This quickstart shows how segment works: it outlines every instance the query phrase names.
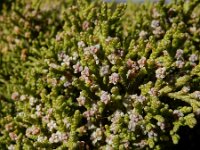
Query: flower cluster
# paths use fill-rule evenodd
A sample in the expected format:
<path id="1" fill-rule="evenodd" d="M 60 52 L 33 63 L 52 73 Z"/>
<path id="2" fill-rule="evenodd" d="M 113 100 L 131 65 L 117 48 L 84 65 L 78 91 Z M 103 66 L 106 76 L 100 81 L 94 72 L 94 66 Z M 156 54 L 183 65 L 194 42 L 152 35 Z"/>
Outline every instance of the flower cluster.
<path id="1" fill-rule="evenodd" d="M 200 34 L 199 15 L 200 0 L 182 2 L 182 0 L 164 4 L 164 0 L 148 5 L 123 4 L 89 0 L 73 1 L 66 1 L 62 0 L 54 3 L 43 1 L 39 4 L 32 0 L 28 2 L 18 0 L 3 7 L 0 14 L 0 113 L 0 149 L 67 149 L 71 150 L 80 149 L 120 150 L 137 149 L 170 149 L 181 140 L 180 129 L 184 127 L 192 128 L 198 125 L 197 119 L 200 114 L 200 88 L 199 83 L 200 79 L 199 48 Z"/>

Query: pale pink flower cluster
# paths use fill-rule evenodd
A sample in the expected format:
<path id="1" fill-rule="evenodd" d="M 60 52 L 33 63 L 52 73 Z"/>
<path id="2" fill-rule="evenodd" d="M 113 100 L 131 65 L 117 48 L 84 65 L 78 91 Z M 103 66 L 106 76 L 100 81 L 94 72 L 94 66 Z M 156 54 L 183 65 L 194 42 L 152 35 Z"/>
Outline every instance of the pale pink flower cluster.
<path id="1" fill-rule="evenodd" d="M 185 64 L 185 62 L 181 60 L 177 60 L 175 63 L 175 64 L 177 67 L 178 68 L 183 68 Z"/>
<path id="2" fill-rule="evenodd" d="M 8 150 L 15 150 L 15 146 L 12 144 L 8 146 Z"/>
<path id="3" fill-rule="evenodd" d="M 35 126 L 33 126 L 26 129 L 26 136 L 29 137 L 33 136 L 34 135 L 38 135 L 40 132 L 40 128 Z"/>
<path id="4" fill-rule="evenodd" d="M 48 137 L 44 136 L 39 135 L 37 139 L 37 141 L 42 143 L 43 142 L 47 140 L 47 138 Z"/>
<path id="5" fill-rule="evenodd" d="M 86 98 L 84 96 L 80 95 L 77 99 L 79 106 L 84 106 L 86 101 Z"/>
<path id="6" fill-rule="evenodd" d="M 52 143 L 56 143 L 66 141 L 68 139 L 68 135 L 59 131 L 55 132 L 57 133 L 53 133 L 49 139 L 49 142 Z"/>
<path id="7" fill-rule="evenodd" d="M 83 41 L 79 41 L 78 44 L 79 49 L 80 48 L 84 48 L 86 45 Z"/>
<path id="8" fill-rule="evenodd" d="M 47 128 L 48 126 L 49 131 L 52 131 L 57 128 L 57 125 L 55 121 L 54 120 L 50 120 L 50 121 L 51 122 L 47 123 Z"/>
<path id="9" fill-rule="evenodd" d="M 139 121 L 143 120 L 143 117 L 140 115 L 133 112 L 132 111 L 129 115 L 130 120 L 128 125 L 128 129 L 132 130 L 130 131 L 135 131 L 136 127 L 137 126 Z"/>
<path id="10" fill-rule="evenodd" d="M 179 110 L 175 110 L 174 109 L 173 114 L 178 117 L 183 117 L 185 115 Z"/>
<path id="11" fill-rule="evenodd" d="M 115 85 L 120 81 L 120 77 L 118 73 L 112 73 L 109 77 L 109 83 L 111 83 Z"/>
<path id="12" fill-rule="evenodd" d="M 92 116 L 93 117 L 98 111 L 98 109 L 97 104 L 92 104 L 92 105 L 91 109 L 88 110 L 83 113 L 84 117 L 88 118 L 86 119 L 89 120 L 90 120 Z"/>
<path id="13" fill-rule="evenodd" d="M 143 57 L 137 61 L 138 64 L 140 68 L 144 67 L 146 65 L 146 61 L 147 61 L 146 57 Z"/>
<path id="14" fill-rule="evenodd" d="M 153 130 L 152 130 L 148 132 L 148 137 L 151 138 L 157 137 L 159 135 Z"/>
<path id="15" fill-rule="evenodd" d="M 152 96 L 157 96 L 158 95 L 158 91 L 154 88 L 151 88 L 148 93 Z"/>
<path id="16" fill-rule="evenodd" d="M 143 30 L 139 33 L 139 37 L 143 39 L 146 39 L 148 34 L 149 33 Z"/>
<path id="17" fill-rule="evenodd" d="M 112 124 L 110 125 L 110 129 L 115 135 L 119 130 L 121 128 L 119 128 L 121 117 L 122 119 L 124 117 L 124 113 L 122 111 L 118 110 L 117 111 L 116 110 L 112 116 L 111 120 Z"/>
<path id="18" fill-rule="evenodd" d="M 74 73 L 78 73 L 82 71 L 83 69 L 83 68 L 80 63 L 81 62 L 77 62 L 74 66 L 73 64 Z"/>
<path id="19" fill-rule="evenodd" d="M 161 128 L 159 129 L 164 130 L 166 126 L 164 122 L 157 122 L 157 125 Z"/>
<path id="20" fill-rule="evenodd" d="M 101 96 L 100 97 L 101 101 L 105 104 L 108 104 L 110 102 L 111 98 L 110 94 L 109 93 L 105 91 L 101 91 Z"/>
<path id="21" fill-rule="evenodd" d="M 102 66 L 100 69 L 100 74 L 102 77 L 109 74 L 110 70 L 109 69 L 109 65 L 104 65 L 106 66 Z"/>
<path id="22" fill-rule="evenodd" d="M 91 135 L 90 139 L 92 140 L 93 145 L 94 145 L 99 141 L 102 139 L 103 133 L 101 129 L 99 128 L 97 128 Z"/>
<path id="23" fill-rule="evenodd" d="M 18 100 L 20 95 L 19 94 L 18 92 L 14 92 L 13 94 L 12 92 L 11 99 L 16 100 Z"/>
<path id="24" fill-rule="evenodd" d="M 175 57 L 177 59 L 182 59 L 184 51 L 182 49 L 178 49 L 176 52 Z"/>
<path id="25" fill-rule="evenodd" d="M 11 139 L 11 140 L 16 141 L 18 138 L 17 134 L 14 132 L 10 132 L 9 135 Z"/>
<path id="26" fill-rule="evenodd" d="M 195 98 L 196 98 L 200 100 L 200 91 L 196 91 L 194 92 Z"/>
<path id="27" fill-rule="evenodd" d="M 164 67 L 160 68 L 159 67 L 156 71 L 156 78 L 161 79 L 165 78 L 166 74 L 166 68 Z"/>

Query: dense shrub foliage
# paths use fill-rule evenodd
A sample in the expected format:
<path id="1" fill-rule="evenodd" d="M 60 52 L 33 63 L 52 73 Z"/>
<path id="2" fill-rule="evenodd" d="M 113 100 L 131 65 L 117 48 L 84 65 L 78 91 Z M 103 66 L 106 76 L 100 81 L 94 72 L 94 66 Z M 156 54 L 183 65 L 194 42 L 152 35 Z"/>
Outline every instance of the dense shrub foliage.
<path id="1" fill-rule="evenodd" d="M 34 0 L 29 1 L 23 0 L 17 0 L 12 3 L 10 1 L 2 5 L 0 13 L 0 149 L 18 150 L 51 149 L 63 150 L 67 149 L 72 150 L 80 149 L 85 150 L 102 150 L 169 149 L 179 142 L 181 138 L 179 130 L 183 127 L 192 128 L 198 126 L 198 117 L 200 113 L 200 56 L 199 52 L 200 46 L 200 17 L 199 8 L 200 0 L 185 1 L 179 0 L 166 4 L 164 0 L 154 3 L 132 4 L 104 2 L 99 0 L 94 1 L 90 0 L 64 0 L 56 1 L 46 0 L 42 1 Z"/>

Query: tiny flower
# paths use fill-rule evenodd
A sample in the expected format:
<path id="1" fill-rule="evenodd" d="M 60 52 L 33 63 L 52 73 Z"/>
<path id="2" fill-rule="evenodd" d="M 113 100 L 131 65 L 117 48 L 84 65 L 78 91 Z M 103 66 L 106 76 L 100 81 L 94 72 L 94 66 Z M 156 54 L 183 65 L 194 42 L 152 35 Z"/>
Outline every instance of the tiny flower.
<path id="1" fill-rule="evenodd" d="M 125 56 L 124 55 L 124 50 L 119 50 L 121 49 L 117 50 L 117 54 L 121 57 Z"/>
<path id="2" fill-rule="evenodd" d="M 42 121 L 47 124 L 48 123 L 50 122 L 50 116 L 48 115 L 46 115 L 42 117 Z"/>
<path id="3" fill-rule="evenodd" d="M 111 134 L 107 137 L 106 138 L 106 143 L 109 145 L 113 145 L 114 136 L 115 135 Z"/>
<path id="4" fill-rule="evenodd" d="M 55 133 L 53 133 L 49 139 L 49 142 L 52 143 L 56 143 L 60 142 L 60 138 L 59 135 L 58 135 Z"/>
<path id="5" fill-rule="evenodd" d="M 99 63 L 100 62 L 98 57 L 96 56 L 98 55 L 93 54 L 93 58 L 94 58 L 96 64 L 98 65 Z"/>
<path id="6" fill-rule="evenodd" d="M 112 65 L 116 64 L 117 60 L 117 58 L 116 54 L 111 53 L 113 54 L 108 55 L 108 58 L 111 64 L 114 64 Z"/>
<path id="7" fill-rule="evenodd" d="M 154 88 L 151 88 L 148 93 L 152 96 L 157 96 L 158 95 L 158 91 Z"/>
<path id="8" fill-rule="evenodd" d="M 91 139 L 93 144 L 95 145 L 96 143 L 102 139 L 103 133 L 100 128 L 97 128 L 96 131 L 94 131 L 91 135 L 90 139 Z"/>
<path id="9" fill-rule="evenodd" d="M 130 69 L 129 69 L 126 75 L 127 78 L 134 77 L 137 73 L 138 71 L 134 68 Z"/>
<path id="10" fill-rule="evenodd" d="M 162 79 L 165 78 L 166 72 L 166 68 L 164 67 L 160 68 L 159 67 L 156 71 L 156 78 Z"/>
<path id="11" fill-rule="evenodd" d="M 157 122 L 157 125 L 161 128 L 159 129 L 164 130 L 165 128 L 165 123 L 161 122 Z"/>
<path id="12" fill-rule="evenodd" d="M 86 111 L 83 113 L 84 117 L 86 117 L 89 121 L 90 119 L 90 117 L 94 116 L 98 111 L 97 105 L 95 104 L 93 104 L 91 109 Z"/>
<path id="13" fill-rule="evenodd" d="M 14 92 L 13 94 L 12 92 L 11 99 L 16 100 L 19 98 L 19 93 L 18 92 Z"/>
<path id="14" fill-rule="evenodd" d="M 79 41 L 78 43 L 78 47 L 81 48 L 85 47 L 86 46 L 84 42 L 83 41 Z"/>
<path id="15" fill-rule="evenodd" d="M 173 113 L 175 115 L 178 117 L 183 117 L 185 115 L 179 110 L 174 110 Z"/>
<path id="16" fill-rule="evenodd" d="M 52 143 L 57 143 L 62 142 L 66 140 L 67 140 L 68 136 L 66 134 L 62 133 L 59 131 L 55 132 L 57 133 L 53 133 L 49 139 L 49 142 Z"/>
<path id="17" fill-rule="evenodd" d="M 199 99 L 200 101 L 200 91 L 195 91 L 194 94 L 195 98 Z"/>
<path id="18" fill-rule="evenodd" d="M 151 130 L 152 131 L 148 132 L 148 137 L 151 138 L 157 137 L 158 135 L 155 131 Z"/>
<path id="19" fill-rule="evenodd" d="M 47 126 L 49 130 L 50 131 L 54 131 L 52 130 L 57 128 L 57 125 L 55 121 L 53 120 L 51 120 L 47 125 Z"/>
<path id="20" fill-rule="evenodd" d="M 66 82 L 65 82 L 63 86 L 65 87 L 69 87 L 72 83 L 68 81 Z"/>
<path id="21" fill-rule="evenodd" d="M 193 26 L 189 28 L 190 33 L 194 34 L 198 31 L 197 30 L 196 26 Z"/>
<path id="22" fill-rule="evenodd" d="M 119 73 L 112 73 L 110 77 L 109 75 L 109 83 L 111 83 L 115 85 L 119 82 L 120 78 L 121 77 L 117 74 Z"/>
<path id="23" fill-rule="evenodd" d="M 84 21 L 82 25 L 82 29 L 84 30 L 88 30 L 88 29 L 90 25 L 91 24 L 87 21 Z"/>
<path id="24" fill-rule="evenodd" d="M 39 111 L 43 110 L 42 109 L 42 105 L 40 104 L 36 106 L 36 110 Z"/>
<path id="25" fill-rule="evenodd" d="M 36 135 L 40 133 L 40 128 L 33 126 L 31 127 L 26 129 L 26 135 L 27 137 L 31 137 L 32 135 Z"/>
<path id="26" fill-rule="evenodd" d="M 156 37 L 160 37 L 158 36 L 164 34 L 164 30 L 159 26 L 160 27 L 156 27 L 153 31 L 153 33 Z"/>
<path id="27" fill-rule="evenodd" d="M 109 93 L 105 91 L 102 91 L 101 94 L 100 98 L 101 100 L 104 104 L 108 104 L 109 100 L 110 102 L 111 97 Z"/>
<path id="28" fill-rule="evenodd" d="M 142 102 L 146 101 L 146 97 L 142 95 L 139 96 L 138 95 L 136 100 L 141 103 L 144 103 Z"/>
<path id="29" fill-rule="evenodd" d="M 176 67 L 179 68 L 183 68 L 185 63 L 185 62 L 181 60 L 177 60 L 175 63 Z"/>
<path id="30" fill-rule="evenodd" d="M 60 79 L 60 81 L 65 81 L 66 77 L 65 76 L 61 76 Z"/>
<path id="31" fill-rule="evenodd" d="M 138 63 L 140 68 L 144 67 L 146 63 L 146 59 L 147 58 L 143 57 L 141 59 L 136 62 Z"/>
<path id="32" fill-rule="evenodd" d="M 142 140 L 138 143 L 134 143 L 134 145 L 140 149 L 144 149 L 144 148 L 148 143 L 144 140 Z"/>
<path id="33" fill-rule="evenodd" d="M 33 106 L 37 103 L 37 99 L 31 96 L 29 99 L 29 103 L 32 107 Z"/>
<path id="34" fill-rule="evenodd" d="M 100 74 L 101 76 L 105 76 L 105 75 L 109 74 L 109 65 L 104 65 L 106 66 L 102 66 L 100 69 Z"/>
<path id="35" fill-rule="evenodd" d="M 131 112 L 129 116 L 130 120 L 129 122 L 128 129 L 132 130 L 130 131 L 135 131 L 136 127 L 137 126 L 139 121 L 143 120 L 143 117 L 140 115 L 136 114 L 133 112 Z"/>
<path id="36" fill-rule="evenodd" d="M 108 36 L 105 41 L 108 43 L 112 40 L 112 37 Z"/>
<path id="37" fill-rule="evenodd" d="M 15 146 L 12 144 L 8 146 L 8 150 L 15 150 Z"/>
<path id="38" fill-rule="evenodd" d="M 126 63 L 128 67 L 128 68 L 138 70 L 139 68 L 136 63 L 137 62 L 135 62 L 130 59 L 128 59 Z"/>
<path id="39" fill-rule="evenodd" d="M 61 41 L 62 38 L 60 34 L 57 34 L 56 37 L 56 41 Z"/>
<path id="40" fill-rule="evenodd" d="M 70 66 L 70 63 L 71 59 L 68 55 L 64 55 L 63 59 L 62 60 L 61 66 Z"/>
<path id="41" fill-rule="evenodd" d="M 11 123 L 7 124 L 5 126 L 6 131 L 10 131 L 14 129 L 13 124 Z"/>
<path id="42" fill-rule="evenodd" d="M 112 118 L 111 119 L 112 124 L 113 123 L 117 123 L 120 119 L 120 118 L 124 116 L 124 113 L 122 111 L 118 110 L 117 109 L 114 113 Z"/>
<path id="43" fill-rule="evenodd" d="M 130 59 L 128 59 L 126 63 L 129 68 L 132 68 L 132 66 L 134 63 L 135 62 Z"/>
<path id="44" fill-rule="evenodd" d="M 25 32 L 25 38 L 30 38 L 31 36 L 31 32 Z"/>
<path id="45" fill-rule="evenodd" d="M 53 108 L 49 108 L 47 111 L 48 116 L 49 115 L 52 115 L 53 113 Z"/>
<path id="46" fill-rule="evenodd" d="M 89 69 L 86 65 L 86 67 L 84 67 L 84 69 L 81 73 L 82 76 L 84 76 L 88 77 L 90 74 Z"/>
<path id="47" fill-rule="evenodd" d="M 153 8 L 152 13 L 153 18 L 157 18 L 161 16 L 161 14 L 155 9 L 157 8 Z"/>
<path id="48" fill-rule="evenodd" d="M 58 67 L 58 65 L 54 63 L 50 63 L 49 66 L 50 68 L 57 69 Z"/>
<path id="49" fill-rule="evenodd" d="M 194 111 L 195 115 L 200 116 L 200 110 L 199 107 L 196 111 L 195 109 L 195 113 Z"/>
<path id="50" fill-rule="evenodd" d="M 154 28 L 161 26 L 160 25 L 160 24 L 159 20 L 153 20 L 151 23 L 151 27 Z"/>
<path id="51" fill-rule="evenodd" d="M 169 56 L 169 54 L 167 50 L 163 50 L 163 55 L 165 56 Z"/>
<path id="52" fill-rule="evenodd" d="M 90 48 L 91 53 L 95 54 L 96 53 L 98 52 L 100 48 L 100 44 L 96 44 L 98 45 L 92 46 Z"/>
<path id="53" fill-rule="evenodd" d="M 182 49 L 178 49 L 176 52 L 175 58 L 178 59 L 182 58 L 182 56 L 184 52 Z"/>
<path id="54" fill-rule="evenodd" d="M 77 99 L 79 106 L 84 106 L 86 101 L 86 98 L 83 96 L 79 96 Z"/>
<path id="55" fill-rule="evenodd" d="M 80 63 L 79 61 L 76 65 L 73 65 L 74 73 L 78 73 L 82 71 L 83 69 L 83 68 Z"/>
<path id="56" fill-rule="evenodd" d="M 37 25 L 36 24 L 35 28 L 38 32 L 39 31 L 41 30 L 41 26 Z"/>
<path id="57" fill-rule="evenodd" d="M 190 91 L 190 86 L 184 86 L 182 89 L 183 92 L 186 93 Z"/>
<path id="58" fill-rule="evenodd" d="M 193 63 L 197 61 L 198 59 L 198 55 L 194 54 L 193 54 L 189 57 L 189 61 Z"/>
<path id="59" fill-rule="evenodd" d="M 26 100 L 26 95 L 21 95 L 20 98 L 21 102 L 22 101 Z"/>
<path id="60" fill-rule="evenodd" d="M 68 119 L 66 118 L 64 118 L 63 121 L 64 124 L 67 129 L 69 129 L 69 128 L 71 125 Z"/>
<path id="61" fill-rule="evenodd" d="M 37 141 L 42 143 L 43 142 L 47 140 L 47 138 L 48 137 L 44 136 L 39 135 L 37 139 Z"/>
<path id="62" fill-rule="evenodd" d="M 142 30 L 139 34 L 139 37 L 143 39 L 146 39 L 148 33 L 146 31 Z"/>
<path id="63" fill-rule="evenodd" d="M 57 56 L 59 61 L 63 60 L 66 56 L 65 52 L 63 51 L 61 52 L 59 52 Z"/>
<path id="64" fill-rule="evenodd" d="M 11 140 L 16 141 L 18 138 L 17 134 L 13 132 L 10 132 L 9 135 L 11 139 Z"/>

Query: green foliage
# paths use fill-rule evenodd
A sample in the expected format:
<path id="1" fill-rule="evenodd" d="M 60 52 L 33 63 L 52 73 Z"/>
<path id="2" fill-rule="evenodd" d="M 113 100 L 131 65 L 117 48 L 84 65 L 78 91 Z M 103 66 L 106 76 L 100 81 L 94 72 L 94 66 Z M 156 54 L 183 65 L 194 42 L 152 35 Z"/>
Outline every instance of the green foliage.
<path id="1" fill-rule="evenodd" d="M 179 134 L 180 128 L 186 126 L 192 128 L 198 125 L 197 118 L 200 113 L 200 60 L 199 55 L 200 35 L 199 0 L 187 1 L 179 0 L 166 4 L 162 1 L 154 3 L 135 4 L 131 3 L 125 4 L 97 1 L 84 0 L 70 1 L 54 1 L 47 0 L 43 1 L 35 0 L 28 2 L 24 0 L 17 0 L 10 5 L 4 5 L 0 15 L 0 149 L 56 149 L 60 150 L 65 149 L 75 150 L 80 149 L 122 150 L 131 149 L 167 149 L 177 144 L 181 138 Z"/>

